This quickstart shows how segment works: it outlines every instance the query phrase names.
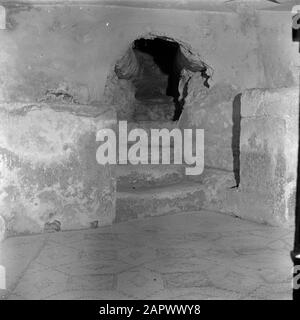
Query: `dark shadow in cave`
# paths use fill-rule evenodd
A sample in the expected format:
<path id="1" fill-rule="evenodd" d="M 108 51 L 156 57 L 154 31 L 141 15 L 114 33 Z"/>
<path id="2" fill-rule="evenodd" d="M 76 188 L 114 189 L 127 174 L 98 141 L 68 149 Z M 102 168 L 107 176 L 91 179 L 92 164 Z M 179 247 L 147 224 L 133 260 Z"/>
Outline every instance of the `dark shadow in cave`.
<path id="1" fill-rule="evenodd" d="M 234 178 L 235 176 L 236 186 L 234 187 L 239 187 L 240 181 L 240 145 L 241 123 L 241 94 L 237 94 L 239 95 L 236 95 L 233 101 L 232 120 L 233 124 L 232 129 L 232 142 L 231 147 L 232 145 L 233 162 Z"/>
<path id="2" fill-rule="evenodd" d="M 180 54 L 180 45 L 176 42 L 162 39 L 162 38 L 147 39 L 141 38 L 142 39 L 135 40 L 133 45 L 133 49 L 148 54 L 153 57 L 153 60 L 159 68 L 161 72 L 168 76 L 168 80 L 167 87 L 165 90 L 165 95 L 173 98 L 173 102 L 175 106 L 175 110 L 173 118 L 173 122 L 174 121 L 178 120 L 182 112 L 183 108 L 183 101 L 179 101 L 179 96 L 180 96 L 178 88 L 180 79 L 181 72 L 183 68 L 180 64 L 178 59 Z"/>

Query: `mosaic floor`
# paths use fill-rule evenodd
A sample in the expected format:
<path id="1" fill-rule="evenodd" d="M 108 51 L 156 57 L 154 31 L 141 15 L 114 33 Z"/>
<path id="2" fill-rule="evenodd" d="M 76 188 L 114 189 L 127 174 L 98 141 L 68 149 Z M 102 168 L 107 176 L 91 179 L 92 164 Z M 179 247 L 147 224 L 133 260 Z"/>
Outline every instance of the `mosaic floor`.
<path id="1" fill-rule="evenodd" d="M 0 290 L 1 299 L 222 299 L 291 299 L 291 264 L 289 253 L 292 246 L 293 231 L 261 225 L 213 212 L 201 211 L 194 213 L 187 213 L 136 220 L 107 227 L 81 231 L 50 233 L 41 235 L 10 238 L 5 240 L 0 246 L 0 262 L 6 269 L 7 290 Z"/>

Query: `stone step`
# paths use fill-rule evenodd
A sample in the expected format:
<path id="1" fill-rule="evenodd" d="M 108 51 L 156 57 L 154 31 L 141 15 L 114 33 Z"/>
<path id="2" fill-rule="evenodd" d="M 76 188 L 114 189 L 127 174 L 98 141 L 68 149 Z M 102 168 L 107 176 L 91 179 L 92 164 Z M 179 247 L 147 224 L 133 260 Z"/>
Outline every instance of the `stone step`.
<path id="1" fill-rule="evenodd" d="M 185 178 L 184 166 L 180 165 L 164 165 L 161 164 L 157 165 L 118 165 L 116 168 L 117 186 L 117 190 L 132 189 L 137 189 L 141 187 L 149 187 L 162 186 L 172 184 L 179 182 Z"/>
<path id="2" fill-rule="evenodd" d="M 147 152 L 148 157 L 147 159 L 147 163 L 142 163 L 145 165 L 156 165 L 163 164 L 162 159 L 163 161 L 163 155 L 164 153 L 167 157 L 168 152 L 171 156 L 169 157 L 170 161 L 164 163 L 164 165 L 175 165 L 174 161 L 175 155 L 174 157 L 174 152 L 178 153 L 178 156 L 175 158 L 179 161 L 177 161 L 177 165 L 186 163 L 185 162 L 184 160 L 183 149 L 180 157 L 180 150 L 176 149 L 174 149 L 174 143 L 173 145 L 172 141 L 170 145 L 159 143 L 159 145 L 154 145 L 156 151 L 158 155 L 158 163 L 153 163 L 152 156 L 153 152 L 151 147 L 148 143 L 143 146 L 142 144 L 141 148 L 143 152 Z M 118 146 L 118 150 L 122 147 L 125 153 L 127 149 L 127 162 L 129 165 L 134 163 L 131 162 L 133 161 L 129 161 L 129 151 L 133 145 L 137 142 L 126 142 L 128 143 L 124 146 Z M 119 164 L 125 164 L 121 162 L 121 155 L 118 154 Z"/>
<path id="3" fill-rule="evenodd" d="M 222 211 L 223 204 L 231 187 L 234 186 L 234 182 L 233 173 L 224 171 L 214 170 L 205 170 L 202 181 L 191 181 L 187 180 L 172 185 L 152 188 L 141 188 L 118 191 L 116 201 L 116 222 L 124 221 L 151 216 L 156 216 L 181 212 L 196 211 L 203 209 L 208 209 Z"/>

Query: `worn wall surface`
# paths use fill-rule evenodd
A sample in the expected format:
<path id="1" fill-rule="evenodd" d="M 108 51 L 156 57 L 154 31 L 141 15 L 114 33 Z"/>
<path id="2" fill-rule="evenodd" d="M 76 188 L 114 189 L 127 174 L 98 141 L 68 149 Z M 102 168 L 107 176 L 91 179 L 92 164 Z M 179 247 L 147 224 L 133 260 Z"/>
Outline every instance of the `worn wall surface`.
<path id="1" fill-rule="evenodd" d="M 0 100 L 10 101 L 40 99 L 49 90 L 67 90 L 79 103 L 88 103 L 102 100 L 105 83 L 111 66 L 123 55 L 134 40 L 144 35 L 150 34 L 165 35 L 190 45 L 214 71 L 211 84 L 226 82 L 240 89 L 259 87 L 272 87 L 291 86 L 297 84 L 297 75 L 295 67 L 297 63 L 297 44 L 290 42 L 290 12 L 253 11 L 251 7 L 238 7 L 231 11 L 202 11 L 124 7 L 113 7 L 97 5 L 29 5 L 15 7 L 6 3 L 7 19 L 7 30 L 0 30 Z"/>
<path id="2" fill-rule="evenodd" d="M 93 107 L 75 105 L 51 104 L 28 104 L 16 103 L 12 104 L 0 104 L 0 163 L 1 167 L 0 184 L 0 216 L 5 222 L 5 226 L 8 234 L 40 232 L 46 229 L 63 230 L 94 227 L 109 224 L 113 221 L 115 213 L 115 179 L 111 167 L 99 165 L 96 160 L 96 131 L 103 127 L 108 127 L 113 124 L 113 116 L 111 111 L 100 110 Z"/>
<path id="3" fill-rule="evenodd" d="M 179 122 L 179 125 L 182 129 L 187 128 L 199 128 L 204 129 L 204 141 L 205 147 L 204 152 L 205 166 L 226 170 L 233 171 L 234 165 L 232 148 L 233 136 L 233 102 L 235 97 L 238 93 L 235 88 L 228 84 L 217 84 L 208 89 L 203 86 L 199 86 L 203 81 L 197 73 L 189 82 L 187 97 L 185 99 L 185 107 Z"/>

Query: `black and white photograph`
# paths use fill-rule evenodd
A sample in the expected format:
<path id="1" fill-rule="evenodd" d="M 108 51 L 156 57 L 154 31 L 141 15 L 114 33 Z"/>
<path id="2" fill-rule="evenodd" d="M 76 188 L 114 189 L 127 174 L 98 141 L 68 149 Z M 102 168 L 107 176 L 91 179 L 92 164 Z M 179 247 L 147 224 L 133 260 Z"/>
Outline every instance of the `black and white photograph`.
<path id="1" fill-rule="evenodd" d="M 153 320 L 156 316 L 187 315 L 198 320 L 207 300 L 243 301 L 248 300 L 300 300 L 300 159 L 299 154 L 300 0 L 0 0 L 0 314 L 8 300 L 95 300 L 96 315 L 85 319 L 128 319 L 141 316 Z M 140 309 L 133 304 L 143 301 Z"/>

